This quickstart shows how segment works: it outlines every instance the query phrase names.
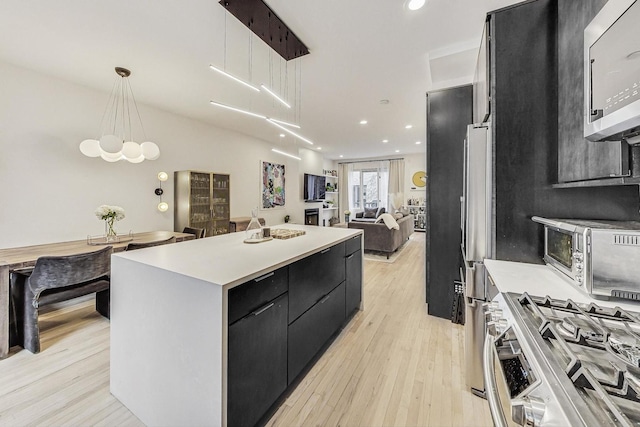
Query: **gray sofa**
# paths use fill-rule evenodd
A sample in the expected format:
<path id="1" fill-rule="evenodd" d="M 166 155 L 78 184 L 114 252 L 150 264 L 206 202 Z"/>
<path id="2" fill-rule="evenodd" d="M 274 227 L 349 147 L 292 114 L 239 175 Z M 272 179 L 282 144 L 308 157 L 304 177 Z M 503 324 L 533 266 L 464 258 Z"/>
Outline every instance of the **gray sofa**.
<path id="1" fill-rule="evenodd" d="M 397 250 L 402 244 L 406 242 L 414 230 L 414 220 L 413 215 L 408 215 L 396 220 L 400 228 L 399 230 L 389 229 L 383 221 L 379 223 L 363 221 L 352 221 L 348 223 L 348 228 L 364 229 L 364 250 L 385 252 L 388 259 L 390 254 Z"/>

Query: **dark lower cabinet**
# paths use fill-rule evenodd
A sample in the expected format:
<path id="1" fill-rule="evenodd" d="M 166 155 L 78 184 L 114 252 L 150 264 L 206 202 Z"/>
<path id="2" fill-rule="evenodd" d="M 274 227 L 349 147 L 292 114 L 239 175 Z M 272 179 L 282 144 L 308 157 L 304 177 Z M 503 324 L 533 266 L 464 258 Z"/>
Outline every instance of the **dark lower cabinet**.
<path id="1" fill-rule="evenodd" d="M 362 297 L 362 253 L 360 249 L 349 255 L 345 258 L 346 272 L 345 288 L 346 296 L 346 315 L 347 317 L 355 311 L 359 309 Z"/>
<path id="2" fill-rule="evenodd" d="M 345 267 L 344 260 L 346 243 L 342 242 L 296 262 L 289 266 L 289 293 L 290 297 L 289 318 L 290 323 L 300 316 L 321 298 L 345 280 Z"/>
<path id="3" fill-rule="evenodd" d="M 285 293 L 232 324 L 228 328 L 228 395 L 227 426 L 254 426 L 278 398 L 287 389 L 288 295 Z"/>
<path id="4" fill-rule="evenodd" d="M 340 329 L 345 319 L 345 282 L 343 282 L 320 300 L 294 322 L 289 325 L 288 338 L 288 383 L 292 383 L 333 334 Z"/>

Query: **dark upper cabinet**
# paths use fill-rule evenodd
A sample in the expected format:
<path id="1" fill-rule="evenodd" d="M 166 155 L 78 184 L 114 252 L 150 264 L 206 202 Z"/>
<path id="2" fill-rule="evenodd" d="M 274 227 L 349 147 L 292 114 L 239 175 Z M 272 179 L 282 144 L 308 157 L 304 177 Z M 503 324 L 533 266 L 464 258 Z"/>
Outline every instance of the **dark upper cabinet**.
<path id="1" fill-rule="evenodd" d="M 605 4 L 607 0 L 587 0 L 573 1 L 566 0 L 558 2 L 558 48 L 558 182 L 562 183 L 603 178 L 608 180 L 579 184 L 599 185 L 611 183 L 610 177 L 618 177 L 630 174 L 630 148 L 628 144 L 619 142 L 594 142 L 586 140 L 583 136 L 584 92 L 584 29 Z"/>
<path id="2" fill-rule="evenodd" d="M 254 426 L 278 398 L 287 388 L 288 298 L 285 293 L 229 326 L 228 335 L 228 399 L 227 426 Z"/>
<path id="3" fill-rule="evenodd" d="M 484 27 L 475 68 L 473 84 L 473 123 L 477 124 L 486 122 L 489 119 L 491 111 L 490 86 L 490 59 L 491 54 L 490 49 L 490 33 L 491 29 L 490 22 L 490 15 L 488 15 L 485 21 Z"/>
<path id="4" fill-rule="evenodd" d="M 290 294 L 289 305 L 289 324 L 297 318 L 338 285 L 345 280 L 345 265 L 344 261 L 345 251 L 345 243 L 343 242 L 289 265 L 289 273 L 290 283 L 289 290 Z"/>

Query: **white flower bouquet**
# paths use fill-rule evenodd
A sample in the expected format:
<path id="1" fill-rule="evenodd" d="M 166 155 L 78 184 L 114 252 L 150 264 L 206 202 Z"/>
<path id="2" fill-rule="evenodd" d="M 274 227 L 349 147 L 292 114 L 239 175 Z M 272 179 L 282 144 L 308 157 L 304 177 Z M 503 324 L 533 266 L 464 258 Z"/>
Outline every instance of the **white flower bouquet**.
<path id="1" fill-rule="evenodd" d="M 105 237 L 108 242 L 116 240 L 117 234 L 114 225 L 115 221 L 121 220 L 125 218 L 125 213 L 123 208 L 118 206 L 101 205 L 96 209 L 95 214 L 97 218 L 105 221 Z"/>
<path id="2" fill-rule="evenodd" d="M 112 218 L 117 221 L 121 220 L 125 218 L 125 212 L 123 208 L 119 206 L 100 205 L 96 210 L 95 214 L 97 218 L 103 220 L 107 220 Z"/>

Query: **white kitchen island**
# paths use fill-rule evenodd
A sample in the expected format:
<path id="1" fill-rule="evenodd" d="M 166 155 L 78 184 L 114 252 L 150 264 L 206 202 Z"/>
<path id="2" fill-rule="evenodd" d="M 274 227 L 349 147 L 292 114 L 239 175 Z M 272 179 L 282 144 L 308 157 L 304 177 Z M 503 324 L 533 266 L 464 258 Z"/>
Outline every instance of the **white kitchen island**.
<path id="1" fill-rule="evenodd" d="M 332 247 L 348 248 L 350 240 L 358 243 L 357 254 L 361 256 L 361 230 L 295 225 L 281 225 L 276 228 L 301 229 L 307 233 L 298 237 L 255 244 L 243 243 L 246 233 L 242 232 L 115 254 L 112 258 L 111 296 L 111 348 L 110 391 L 145 424 L 154 426 L 227 425 L 227 392 L 228 290 L 238 285 L 267 276 L 278 269 L 329 251 Z M 344 283 L 334 289 L 344 289 Z M 335 267 L 327 264 L 326 269 Z"/>

